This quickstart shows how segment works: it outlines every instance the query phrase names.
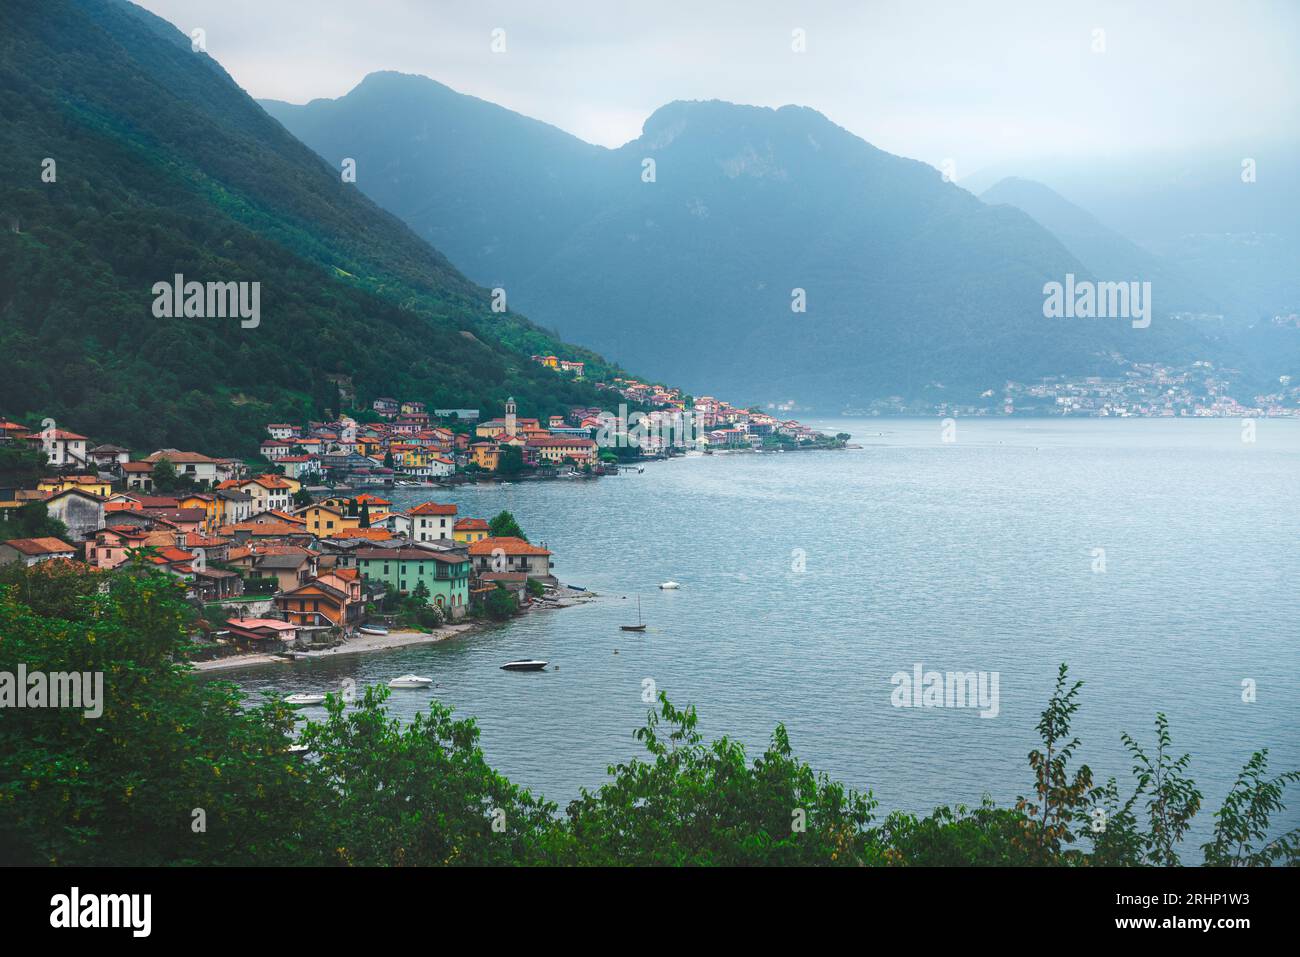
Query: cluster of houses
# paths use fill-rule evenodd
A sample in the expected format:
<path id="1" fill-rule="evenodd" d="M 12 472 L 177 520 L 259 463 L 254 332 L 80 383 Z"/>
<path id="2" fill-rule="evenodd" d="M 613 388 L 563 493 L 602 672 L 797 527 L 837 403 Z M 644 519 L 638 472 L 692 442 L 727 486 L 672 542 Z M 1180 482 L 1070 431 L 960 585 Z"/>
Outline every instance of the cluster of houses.
<path id="1" fill-rule="evenodd" d="M 677 389 L 626 378 L 613 378 L 610 383 L 597 383 L 597 389 L 613 391 L 626 400 L 649 406 L 654 410 L 650 415 L 653 427 L 656 416 L 681 414 L 689 411 L 699 432 L 700 444 L 707 448 L 744 448 L 762 445 L 768 438 L 783 438 L 795 443 L 820 441 L 825 438 L 824 434 L 792 419 L 784 420 L 762 411 L 740 407 L 710 396 L 700 396 L 691 401 Z M 661 435 L 665 430 L 651 427 L 651 435 Z"/>
<path id="2" fill-rule="evenodd" d="M 460 473 L 499 470 L 504 448 L 518 447 L 521 467 L 578 469 L 598 463 L 598 448 L 589 431 L 560 416 L 552 416 L 545 427 L 535 418 L 518 418 L 514 398 L 507 399 L 504 417 L 480 422 L 477 409 L 438 409 L 430 413 L 422 402 L 380 397 L 372 406 L 382 421 L 364 424 L 347 417 L 332 423 L 311 422 L 304 426 L 276 422 L 267 426 L 268 436 L 259 446 L 262 456 L 282 469 L 284 475 L 312 483 L 346 480 L 361 484 L 390 482 L 396 479 L 443 480 Z M 473 434 L 437 423 L 449 418 L 473 424 Z"/>
<path id="3" fill-rule="evenodd" d="M 0 443 L 27 443 L 43 451 L 51 473 L 32 488 L 0 488 L 0 564 L 19 562 L 29 565 L 57 559 L 80 562 L 103 571 L 143 561 L 183 581 L 191 598 L 204 603 L 259 602 L 260 615 L 235 623 L 240 638 L 289 642 L 321 630 L 346 637 L 365 621 L 366 609 L 390 595 L 423 595 L 450 620 L 461 618 L 488 593 L 502 587 L 526 602 L 528 581 L 555 587 L 550 550 L 515 537 L 492 537 L 486 519 L 458 515 L 457 505 L 426 502 L 403 510 L 376 494 L 332 493 L 313 501 L 302 499 L 303 479 L 289 474 L 254 474 L 243 462 L 165 448 L 135 462 L 126 448 L 92 445 L 86 437 L 54 428 L 33 432 L 0 418 Z M 15 510 L 34 502 L 44 502 L 46 514 L 67 526 L 66 537 L 9 538 L 3 528 Z M 181 481 L 168 483 L 170 492 L 154 488 L 148 481 L 165 458 Z"/>
<path id="4" fill-rule="evenodd" d="M 532 355 L 531 360 L 544 366 L 555 370 L 559 372 L 569 374 L 579 381 L 585 377 L 585 362 L 579 361 L 562 359 L 554 355 Z"/>

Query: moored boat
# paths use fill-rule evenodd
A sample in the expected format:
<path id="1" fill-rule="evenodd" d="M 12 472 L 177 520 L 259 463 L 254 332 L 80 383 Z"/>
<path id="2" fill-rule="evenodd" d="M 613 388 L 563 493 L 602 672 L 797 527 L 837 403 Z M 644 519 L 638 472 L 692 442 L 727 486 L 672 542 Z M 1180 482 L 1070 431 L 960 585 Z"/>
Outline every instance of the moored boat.
<path id="1" fill-rule="evenodd" d="M 543 660 L 539 660 L 527 659 L 508 662 L 501 666 L 501 670 L 520 671 L 539 671 L 544 669 L 548 662 Z"/>
<path id="2" fill-rule="evenodd" d="M 433 684 L 433 678 L 419 676 L 412 674 L 408 674 L 388 681 L 388 687 L 396 689 L 410 689 L 427 687 Z"/>
<path id="3" fill-rule="evenodd" d="M 293 707 L 303 707 L 323 704 L 326 698 L 326 694 L 316 693 L 296 693 L 288 696 L 284 699 L 285 703 Z"/>
<path id="4" fill-rule="evenodd" d="M 637 599 L 638 615 L 638 624 L 634 625 L 620 625 L 620 630 L 630 632 L 642 632 L 646 630 L 647 625 L 641 621 L 641 611 L 639 595 Z"/>

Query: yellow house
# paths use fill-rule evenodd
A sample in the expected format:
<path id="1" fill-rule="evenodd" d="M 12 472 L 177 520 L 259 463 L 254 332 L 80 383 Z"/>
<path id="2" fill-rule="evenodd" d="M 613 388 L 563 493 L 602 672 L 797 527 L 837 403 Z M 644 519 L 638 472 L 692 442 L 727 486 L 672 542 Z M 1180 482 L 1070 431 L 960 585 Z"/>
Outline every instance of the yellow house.
<path id="1" fill-rule="evenodd" d="M 392 455 L 394 467 L 404 469 L 414 469 L 429 466 L 429 459 L 434 450 L 427 447 L 406 443 L 391 445 L 389 450 Z"/>
<path id="2" fill-rule="evenodd" d="M 218 527 L 222 523 L 223 501 L 212 494 L 198 493 L 192 493 L 178 497 L 179 507 L 189 509 L 203 509 L 206 514 L 204 525 L 204 531 L 210 532 Z"/>
<path id="3" fill-rule="evenodd" d="M 378 511 L 389 511 L 392 506 L 391 502 L 378 496 L 368 493 L 363 493 L 355 496 L 336 496 L 322 499 L 318 504 L 338 510 L 345 510 L 351 501 L 355 501 L 359 509 L 362 504 L 368 504 L 371 511 L 372 516 Z"/>
<path id="4" fill-rule="evenodd" d="M 470 446 L 472 461 L 481 468 L 490 471 L 495 471 L 498 466 L 500 453 L 498 446 L 494 443 L 488 442 L 477 442 Z"/>
<path id="5" fill-rule="evenodd" d="M 295 513 L 306 522 L 305 528 L 317 537 L 329 537 L 341 530 L 360 528 L 360 516 L 348 516 L 340 509 L 322 505 L 311 505 Z"/>
<path id="6" fill-rule="evenodd" d="M 462 518 L 456 522 L 453 531 L 454 540 L 463 543 L 472 543 L 488 537 L 490 533 L 488 523 L 485 519 L 469 518 Z"/>
<path id="7" fill-rule="evenodd" d="M 52 495 L 70 489 L 76 489 L 103 498 L 107 498 L 112 494 L 111 483 L 101 480 L 94 476 L 81 475 L 52 477 L 43 479 L 38 482 L 37 490 Z"/>

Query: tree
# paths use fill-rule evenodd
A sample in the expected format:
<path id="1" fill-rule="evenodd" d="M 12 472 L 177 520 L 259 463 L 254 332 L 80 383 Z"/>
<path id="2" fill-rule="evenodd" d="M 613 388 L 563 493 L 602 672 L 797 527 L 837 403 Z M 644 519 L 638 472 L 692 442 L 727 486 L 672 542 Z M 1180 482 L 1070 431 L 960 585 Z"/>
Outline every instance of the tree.
<path id="1" fill-rule="evenodd" d="M 46 455 L 42 450 L 3 446 L 0 449 L 0 487 L 24 488 L 35 485 L 48 469 Z"/>
<path id="2" fill-rule="evenodd" d="M 495 537 L 516 537 L 528 542 L 527 538 L 511 513 L 504 509 L 489 521 L 490 536 Z"/>
<path id="3" fill-rule="evenodd" d="M 514 595 L 498 582 L 493 591 L 489 592 L 484 601 L 484 609 L 486 614 L 494 620 L 505 620 L 514 615 L 518 610 L 518 603 Z"/>
<path id="4" fill-rule="evenodd" d="M 194 483 L 191 478 L 178 474 L 173 463 L 167 457 L 161 457 L 155 461 L 151 475 L 155 490 L 165 492 L 186 491 L 194 488 Z"/>
<path id="5" fill-rule="evenodd" d="M 1019 797 L 1015 807 L 1025 815 L 1022 837 L 1027 850 L 1042 857 L 1044 864 L 1060 858 L 1062 846 L 1074 842 L 1073 821 L 1084 813 L 1092 780 L 1091 770 L 1086 764 L 1078 769 L 1070 781 L 1068 764 L 1080 742 L 1077 738 L 1066 739 L 1070 732 L 1071 719 L 1079 706 L 1077 698 L 1083 683 L 1079 680 L 1067 688 L 1068 670 L 1064 662 L 1059 668 L 1054 692 L 1040 719 L 1037 729 L 1045 745 L 1045 751 L 1032 750 L 1028 758 L 1035 775 L 1034 798 Z"/>
<path id="6" fill-rule="evenodd" d="M 13 671 L 19 661 L 33 670 L 60 671 L 71 668 L 104 674 L 97 717 L 87 718 L 84 709 L 6 709 L 0 733 L 0 862 L 74 866 L 251 863 L 286 862 L 300 844 L 285 815 L 301 814 L 302 834 L 314 830 L 321 795 L 301 786 L 301 773 L 285 750 L 292 739 L 294 715 L 285 705 L 267 705 L 244 711 L 233 684 L 195 681 L 180 654 L 189 613 L 181 582 L 158 572 L 104 574 L 48 563 L 0 576 L 0 671 Z M 195 831 L 195 809 L 203 809 L 206 831 Z"/>
<path id="7" fill-rule="evenodd" d="M 725 738 L 706 744 L 697 729 L 696 709 L 677 710 L 661 691 L 657 708 L 648 712 L 646 725 L 635 733 L 649 754 L 646 760 L 638 759 L 610 768 L 611 781 L 593 792 L 585 790 L 567 809 L 567 850 L 578 863 L 601 865 L 674 865 L 819 864 L 848 866 L 883 862 L 880 850 L 870 844 L 868 830 L 876 800 L 831 781 L 795 757 L 785 727 L 778 725 L 765 752 L 750 765 L 742 744 Z"/>
<path id="8" fill-rule="evenodd" d="M 371 524 L 370 519 L 369 507 L 368 502 L 362 502 L 359 512 L 359 528 L 369 528 Z"/>
<path id="9" fill-rule="evenodd" d="M 1300 827 L 1271 840 L 1267 839 L 1270 815 L 1285 808 L 1282 797 L 1286 785 L 1300 782 L 1300 771 L 1289 771 L 1271 779 L 1266 778 L 1268 749 L 1254 753 L 1243 768 L 1219 811 L 1215 815 L 1216 822 L 1213 840 L 1202 846 L 1205 865 L 1210 866 L 1268 866 L 1275 862 L 1291 866 L 1300 865 Z"/>
<path id="10" fill-rule="evenodd" d="M 19 507 L 8 517 L 0 517 L 0 539 L 51 537 L 65 540 L 69 530 L 60 519 L 49 517 L 46 503 L 41 501 L 33 501 Z"/>
<path id="11" fill-rule="evenodd" d="M 169 490 L 175 487 L 177 475 L 174 465 L 169 459 L 164 457 L 156 460 L 153 467 L 151 475 L 155 489 L 162 491 Z"/>
<path id="12" fill-rule="evenodd" d="M 496 469 L 497 473 L 504 476 L 514 476 L 520 474 L 523 470 L 523 462 L 522 453 L 519 447 L 512 445 L 502 445 L 499 450 L 498 461 Z"/>

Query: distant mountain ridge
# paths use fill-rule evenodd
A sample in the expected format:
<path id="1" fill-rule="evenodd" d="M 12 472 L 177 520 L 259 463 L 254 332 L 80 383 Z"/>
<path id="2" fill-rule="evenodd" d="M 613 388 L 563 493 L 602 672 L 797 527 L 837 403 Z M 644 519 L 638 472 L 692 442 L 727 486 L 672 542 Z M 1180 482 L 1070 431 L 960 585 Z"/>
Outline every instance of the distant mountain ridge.
<path id="1" fill-rule="evenodd" d="M 1114 353 L 1138 360 L 1192 361 L 1211 347 L 1193 328 L 1157 319 L 1148 330 L 1132 330 L 1126 322 L 1070 323 L 1043 319 L 1043 285 L 1069 274 L 1096 279 L 1087 265 L 1033 218 L 1012 206 L 988 206 L 922 163 L 882 152 L 807 107 L 760 108 L 713 101 L 673 102 L 653 112 L 638 139 L 611 151 L 420 77 L 373 73 L 345 97 L 298 106 L 267 102 L 266 110 L 330 162 L 356 156 L 361 188 L 438 246 L 475 281 L 507 288 L 514 303 L 546 325 L 647 373 L 691 388 L 724 391 L 742 401 L 786 401 L 830 409 L 890 395 L 966 401 L 1007 381 L 1053 374 L 1103 374 L 1116 370 Z M 807 312 L 791 311 L 802 289 Z"/>
<path id="2" fill-rule="evenodd" d="M 1005 204 L 1020 209 L 1058 238 L 1073 255 L 1095 275 L 1114 281 L 1142 278 L 1161 291 L 1162 306 L 1172 311 L 1205 313 L 1218 312 L 1221 307 L 1210 295 L 1198 289 L 1196 283 L 1177 266 L 1142 248 L 1042 183 L 1010 176 L 979 194 L 979 198 L 988 205 Z"/>

